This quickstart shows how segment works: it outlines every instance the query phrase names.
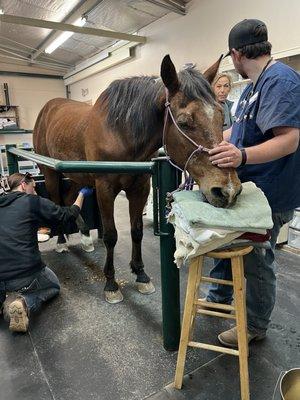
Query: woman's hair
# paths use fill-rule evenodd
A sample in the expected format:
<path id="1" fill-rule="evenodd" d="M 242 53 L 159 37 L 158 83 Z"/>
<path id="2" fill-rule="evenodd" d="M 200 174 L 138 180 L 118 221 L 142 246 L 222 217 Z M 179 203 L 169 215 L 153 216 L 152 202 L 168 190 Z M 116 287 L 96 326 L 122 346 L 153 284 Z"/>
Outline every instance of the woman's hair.
<path id="1" fill-rule="evenodd" d="M 23 182 L 27 183 L 28 184 L 33 181 L 33 178 L 31 174 L 27 172 L 26 173 L 26 174 L 19 173 L 15 173 L 9 176 L 8 179 L 8 184 L 11 191 L 15 189 Z"/>
<path id="2" fill-rule="evenodd" d="M 230 74 L 225 72 L 224 73 L 220 73 L 216 75 L 212 83 L 212 87 L 214 87 L 220 78 L 225 77 L 228 79 L 230 88 L 232 87 L 232 78 Z"/>

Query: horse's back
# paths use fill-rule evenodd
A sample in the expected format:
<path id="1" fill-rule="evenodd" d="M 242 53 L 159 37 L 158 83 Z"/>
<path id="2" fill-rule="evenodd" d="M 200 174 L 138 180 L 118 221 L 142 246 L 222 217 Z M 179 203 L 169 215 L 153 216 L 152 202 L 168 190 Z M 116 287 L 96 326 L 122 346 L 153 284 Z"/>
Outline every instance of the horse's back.
<path id="1" fill-rule="evenodd" d="M 60 154 L 58 153 L 67 153 L 67 149 L 71 150 L 72 143 L 77 143 L 81 141 L 82 135 L 88 123 L 88 114 L 92 107 L 85 103 L 63 98 L 55 98 L 46 103 L 40 112 L 37 118 L 33 132 L 33 143 L 36 152 L 43 155 L 59 158 Z"/>

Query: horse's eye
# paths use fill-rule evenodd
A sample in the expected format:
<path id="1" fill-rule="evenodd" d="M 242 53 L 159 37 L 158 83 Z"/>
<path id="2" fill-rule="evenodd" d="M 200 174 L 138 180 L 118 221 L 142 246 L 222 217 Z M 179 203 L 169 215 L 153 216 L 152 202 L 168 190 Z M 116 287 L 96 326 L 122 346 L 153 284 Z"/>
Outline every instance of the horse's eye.
<path id="1" fill-rule="evenodd" d="M 181 113 L 177 118 L 177 123 L 180 127 L 185 128 L 193 129 L 194 125 L 194 123 L 192 115 L 188 113 Z"/>
<path id="2" fill-rule="evenodd" d="M 178 125 L 181 129 L 190 130 L 194 129 L 194 126 L 187 123 L 180 122 L 182 123 L 178 123 Z"/>

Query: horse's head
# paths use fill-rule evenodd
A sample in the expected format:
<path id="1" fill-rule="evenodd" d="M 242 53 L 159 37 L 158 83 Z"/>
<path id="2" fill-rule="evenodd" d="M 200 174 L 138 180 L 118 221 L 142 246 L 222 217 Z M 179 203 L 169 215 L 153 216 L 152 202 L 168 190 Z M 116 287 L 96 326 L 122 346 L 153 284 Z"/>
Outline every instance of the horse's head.
<path id="1" fill-rule="evenodd" d="M 190 68 L 182 71 L 177 75 L 175 68 L 169 56 L 164 56 L 161 67 L 161 77 L 167 90 L 171 112 L 177 125 L 192 141 L 188 140 L 177 128 L 169 115 L 165 136 L 165 142 L 169 156 L 183 169 L 185 165 L 188 171 L 199 186 L 209 203 L 218 207 L 227 207 L 234 203 L 241 190 L 241 183 L 235 170 L 230 168 L 222 169 L 212 164 L 207 153 L 200 150 L 189 156 L 198 148 L 192 142 L 209 149 L 213 148 L 223 140 L 222 130 L 224 121 L 222 107 L 216 102 L 210 85 L 218 70 L 220 59 L 202 75 L 199 71 Z"/>

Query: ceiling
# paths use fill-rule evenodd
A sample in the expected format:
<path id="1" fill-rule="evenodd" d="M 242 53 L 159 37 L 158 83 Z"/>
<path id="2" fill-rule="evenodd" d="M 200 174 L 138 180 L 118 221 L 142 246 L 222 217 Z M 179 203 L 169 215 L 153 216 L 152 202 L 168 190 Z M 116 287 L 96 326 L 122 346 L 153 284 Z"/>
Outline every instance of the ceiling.
<path id="1" fill-rule="evenodd" d="M 186 14 L 185 7 L 189 0 L 67 0 L 0 0 L 0 7 L 3 11 L 3 18 L 7 15 L 32 18 L 44 21 L 51 21 L 72 24 L 78 17 L 85 16 L 87 21 L 83 28 L 94 28 L 139 35 L 137 31 L 172 11 L 182 15 Z M 79 33 L 75 33 L 50 55 L 44 53 L 44 48 L 59 35 L 61 31 L 2 21 L 0 16 L 0 70 L 3 71 L 4 65 L 18 66 L 22 65 L 36 67 L 53 74 L 62 75 L 73 68 L 79 63 L 97 54 L 117 42 L 119 39 Z"/>

